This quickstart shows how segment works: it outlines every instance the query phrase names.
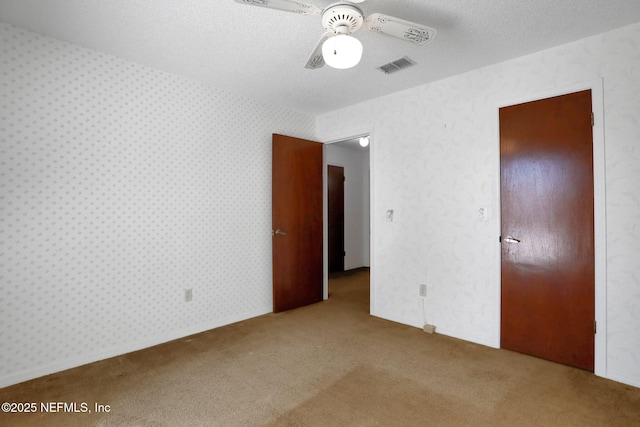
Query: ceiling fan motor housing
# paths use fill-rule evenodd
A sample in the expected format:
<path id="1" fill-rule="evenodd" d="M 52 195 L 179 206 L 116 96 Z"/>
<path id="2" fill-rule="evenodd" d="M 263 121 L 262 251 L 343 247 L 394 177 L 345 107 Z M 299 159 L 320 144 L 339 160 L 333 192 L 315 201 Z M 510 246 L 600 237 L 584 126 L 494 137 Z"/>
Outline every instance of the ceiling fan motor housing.
<path id="1" fill-rule="evenodd" d="M 361 10 L 354 5 L 343 3 L 337 3 L 327 7 L 323 12 L 322 17 L 322 24 L 325 29 L 335 33 L 350 34 L 355 32 L 360 29 L 364 22 L 364 16 Z"/>

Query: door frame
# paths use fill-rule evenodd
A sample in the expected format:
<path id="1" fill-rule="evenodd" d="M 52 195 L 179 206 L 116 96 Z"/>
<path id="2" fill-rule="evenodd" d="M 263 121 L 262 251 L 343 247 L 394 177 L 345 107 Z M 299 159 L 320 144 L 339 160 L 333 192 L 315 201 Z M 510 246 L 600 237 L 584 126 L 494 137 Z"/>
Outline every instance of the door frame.
<path id="1" fill-rule="evenodd" d="M 375 212 L 373 208 L 375 206 L 374 199 L 375 189 L 374 180 L 374 159 L 375 153 L 374 133 L 373 129 L 363 129 L 354 133 L 345 134 L 344 136 L 336 137 L 323 141 L 323 220 L 324 224 L 323 249 L 323 273 L 324 277 L 323 290 L 323 298 L 328 300 L 328 272 L 329 268 L 328 263 L 328 207 L 327 192 L 328 188 L 327 175 L 327 167 L 328 165 L 326 151 L 327 145 L 365 136 L 368 136 L 370 140 L 369 147 L 369 224 L 370 228 L 369 243 L 370 283 L 370 314 L 375 314 L 375 269 L 373 268 L 375 249 Z"/>
<path id="2" fill-rule="evenodd" d="M 595 319 L 597 323 L 597 331 L 595 335 L 594 354 L 594 374 L 603 377 L 607 377 L 607 349 L 606 254 L 606 195 L 605 162 L 604 113 L 603 79 L 598 79 L 559 86 L 541 91 L 524 93 L 505 99 L 497 100 L 494 111 L 495 117 L 495 165 L 494 170 L 500 172 L 500 153 L 499 108 L 591 89 L 592 101 L 592 110 L 594 114 L 593 137 L 594 215 L 595 295 Z M 500 349 L 501 289 L 501 245 L 497 242 L 501 232 L 500 201 L 500 180 L 496 179 L 495 205 L 496 219 L 494 224 L 496 228 L 496 249 L 495 253 L 497 278 L 495 291 L 496 335 L 495 347 Z"/>

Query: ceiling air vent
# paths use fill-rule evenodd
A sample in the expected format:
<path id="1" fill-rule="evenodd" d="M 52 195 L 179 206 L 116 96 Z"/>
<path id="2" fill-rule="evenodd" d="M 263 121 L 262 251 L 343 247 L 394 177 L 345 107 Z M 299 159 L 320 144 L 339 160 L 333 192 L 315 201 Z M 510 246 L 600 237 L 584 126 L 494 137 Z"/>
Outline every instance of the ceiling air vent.
<path id="1" fill-rule="evenodd" d="M 378 69 L 382 71 L 386 74 L 390 74 L 412 66 L 417 64 L 412 60 L 406 56 L 399 59 L 378 67 Z"/>

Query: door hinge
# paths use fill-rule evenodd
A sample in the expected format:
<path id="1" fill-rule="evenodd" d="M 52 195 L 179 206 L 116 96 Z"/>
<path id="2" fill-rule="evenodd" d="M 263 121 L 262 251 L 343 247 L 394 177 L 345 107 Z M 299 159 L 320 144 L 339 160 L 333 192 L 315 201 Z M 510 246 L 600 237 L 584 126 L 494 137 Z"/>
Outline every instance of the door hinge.
<path id="1" fill-rule="evenodd" d="M 594 334 L 597 334 L 597 321 L 594 321 Z"/>
<path id="2" fill-rule="evenodd" d="M 591 126 L 593 127 L 595 125 L 595 121 L 594 114 L 595 113 L 591 112 Z"/>
<path id="3" fill-rule="evenodd" d="M 346 178 L 347 177 L 343 176 L 343 182 L 346 182 Z"/>

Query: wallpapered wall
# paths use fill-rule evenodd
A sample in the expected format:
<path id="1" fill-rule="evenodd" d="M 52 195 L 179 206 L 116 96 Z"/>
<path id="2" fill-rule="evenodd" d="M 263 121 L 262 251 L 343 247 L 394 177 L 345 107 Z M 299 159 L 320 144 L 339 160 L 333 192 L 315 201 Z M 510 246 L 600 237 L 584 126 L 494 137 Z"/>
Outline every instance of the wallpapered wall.
<path id="1" fill-rule="evenodd" d="M 602 78 L 604 86 L 606 176 L 607 324 L 606 339 L 606 376 L 640 387 L 640 214 L 640 23 L 611 32 L 374 100 L 317 117 L 317 135 L 322 140 L 333 140 L 363 128 L 373 128 L 375 135 L 374 180 L 376 184 L 375 213 L 375 257 L 372 262 L 375 291 L 373 314 L 416 326 L 422 325 L 421 303 L 418 294 L 418 283 L 428 283 L 427 321 L 436 325 L 440 332 L 492 346 L 499 342 L 499 252 L 496 248 L 499 231 L 498 208 L 499 168 L 498 164 L 497 101 Z M 480 207 L 489 207 L 489 222 L 478 221 L 477 212 Z M 395 209 L 395 222 L 386 222 L 383 215 L 387 209 Z"/>
<path id="2" fill-rule="evenodd" d="M 315 123 L 311 116 L 273 106 L 267 106 L 170 75 L 5 25 L 0 23 L 0 343 L 0 387 L 65 368 L 126 352 L 271 311 L 271 133 L 281 133 L 313 139 Z M 184 302 L 184 290 L 191 287 L 194 300 Z"/>
<path id="3" fill-rule="evenodd" d="M 344 216 L 345 250 L 346 254 L 344 259 L 345 265 L 345 270 L 370 266 L 369 253 L 370 249 L 369 240 L 369 156 L 368 150 L 360 150 L 342 147 L 335 144 L 327 144 L 325 152 L 327 164 L 344 167 L 345 180 L 344 193 Z"/>

